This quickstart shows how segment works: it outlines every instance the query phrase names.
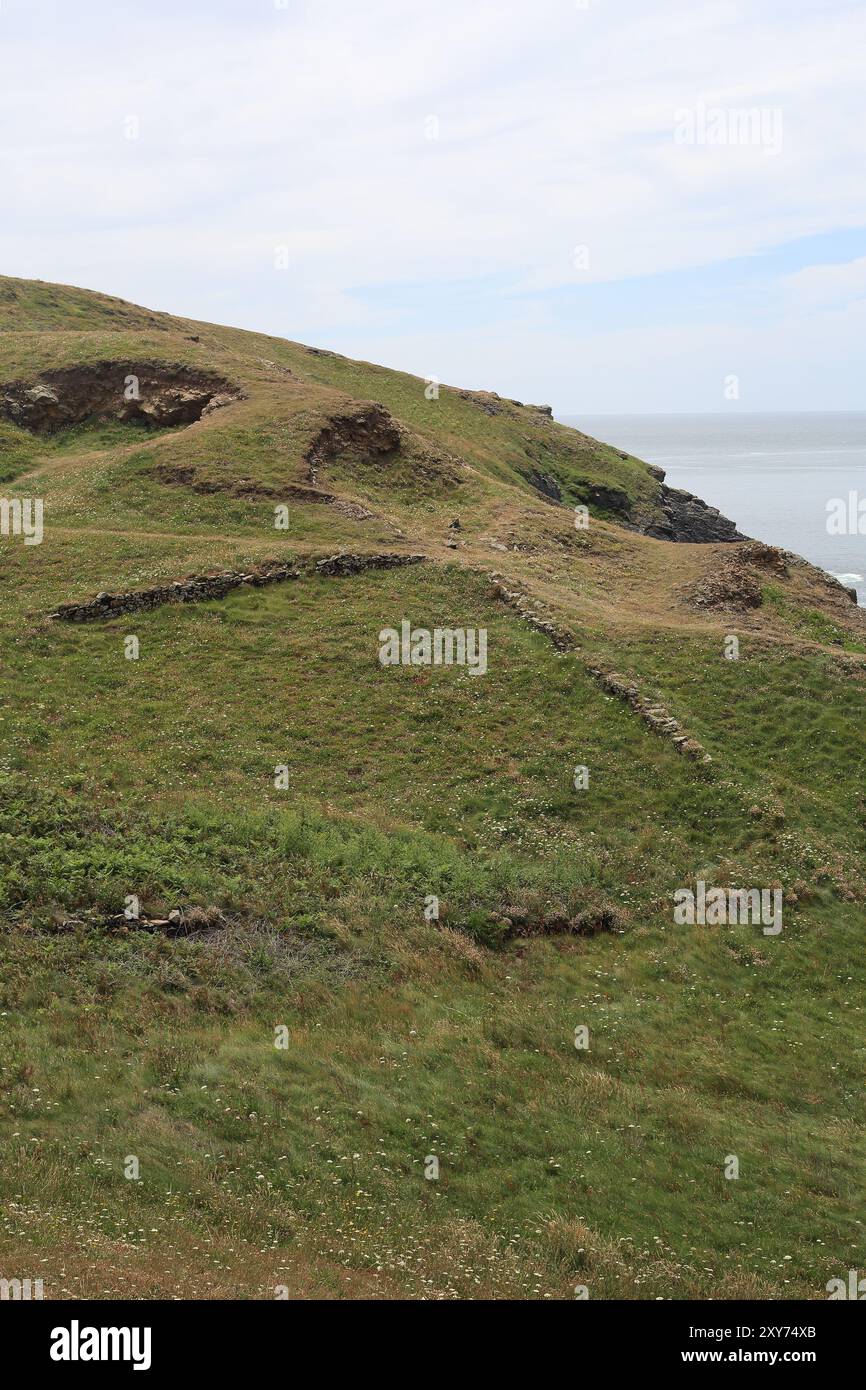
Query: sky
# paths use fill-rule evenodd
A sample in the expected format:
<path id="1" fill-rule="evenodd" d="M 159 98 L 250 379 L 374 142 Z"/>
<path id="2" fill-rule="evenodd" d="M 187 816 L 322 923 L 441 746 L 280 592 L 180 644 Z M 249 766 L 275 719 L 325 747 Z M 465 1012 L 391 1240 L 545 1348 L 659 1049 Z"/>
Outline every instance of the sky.
<path id="1" fill-rule="evenodd" d="M 399 0 L 134 0 L 0 0 L 0 272 L 97 289 L 180 315 L 264 331 L 447 382 L 550 405 L 560 414 L 862 409 L 866 328 L 866 6 L 862 0 L 449 0 L 428 4 Z"/>

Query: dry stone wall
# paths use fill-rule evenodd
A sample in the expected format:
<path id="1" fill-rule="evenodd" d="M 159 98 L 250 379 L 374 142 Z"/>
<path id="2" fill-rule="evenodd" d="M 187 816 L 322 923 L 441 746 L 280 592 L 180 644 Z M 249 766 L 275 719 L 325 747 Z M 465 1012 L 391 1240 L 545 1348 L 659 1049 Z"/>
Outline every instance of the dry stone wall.
<path id="1" fill-rule="evenodd" d="M 100 592 L 93 600 L 78 604 L 74 603 L 60 605 L 50 616 L 55 619 L 70 622 L 100 621 L 122 614 L 150 610 L 169 603 L 197 602 L 222 598 L 231 591 L 245 584 L 258 587 L 300 577 L 300 572 L 287 563 L 274 561 L 243 571 L 230 571 L 215 575 L 205 575 L 150 588 L 119 593 Z"/>

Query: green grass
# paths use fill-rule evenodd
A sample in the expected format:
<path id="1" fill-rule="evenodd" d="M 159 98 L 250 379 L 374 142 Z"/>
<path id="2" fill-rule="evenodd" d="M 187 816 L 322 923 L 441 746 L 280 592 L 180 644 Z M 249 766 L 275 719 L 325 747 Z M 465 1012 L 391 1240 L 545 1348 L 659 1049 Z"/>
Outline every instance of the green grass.
<path id="1" fill-rule="evenodd" d="M 679 635 L 660 634 L 650 639 L 617 641 L 613 650 L 619 669 L 632 670 L 656 692 L 710 750 L 718 777 L 736 782 L 748 804 L 760 808 L 759 823 L 767 825 L 777 842 L 776 854 L 796 835 L 811 843 L 810 858 L 814 866 L 842 856 L 853 884 L 863 881 L 860 863 L 866 844 L 866 754 L 859 733 L 863 711 L 864 677 L 861 669 L 841 666 L 824 652 L 793 653 L 745 636 L 740 639 L 740 660 L 725 660 L 721 635 L 715 643 Z"/>
<path id="2" fill-rule="evenodd" d="M 793 632 L 810 640 L 828 646 L 837 646 L 846 651 L 861 653 L 866 652 L 866 644 L 852 638 L 843 626 L 834 622 L 825 614 L 818 610 L 795 605 L 776 586 L 766 585 L 763 589 L 763 598 L 783 619 Z"/>
<path id="3" fill-rule="evenodd" d="M 582 501 L 589 486 L 608 485 L 620 491 L 625 509 L 636 507 L 647 516 L 658 513 L 657 485 L 641 462 L 539 414 L 534 408 L 503 401 L 496 415 L 487 414 L 473 397 L 443 386 L 437 399 L 427 400 L 424 379 L 329 354 L 314 355 L 301 345 L 253 334 L 156 315 L 119 301 L 63 287 L 0 278 L 0 380 L 19 379 L 42 368 L 136 357 L 212 368 L 253 392 L 252 403 L 235 408 L 231 416 L 242 423 L 239 433 L 219 411 L 209 420 L 207 430 L 173 435 L 159 454 L 159 462 L 207 468 L 208 462 L 231 458 L 239 473 L 265 483 L 295 478 L 304 471 L 303 454 L 320 423 L 346 400 L 379 401 L 407 427 L 404 442 L 384 479 L 364 478 L 374 499 L 430 500 L 436 509 L 484 505 L 489 484 L 514 488 L 525 497 L 535 495 L 525 476 L 539 470 L 558 479 L 566 501 Z M 148 510 L 160 515 L 165 489 L 155 488 Z M 455 469 L 459 486 L 445 480 Z M 470 464 L 478 476 L 465 474 L 463 464 Z"/>
<path id="4" fill-rule="evenodd" d="M 0 377 L 10 381 L 50 366 L 122 356 L 196 362 L 243 384 L 248 399 L 189 428 L 143 439 L 131 426 L 85 427 L 47 442 L 0 424 L 0 479 L 46 502 L 46 539 L 38 548 L 3 540 L 0 623 L 0 1262 L 4 1276 L 42 1274 L 48 1294 L 272 1297 L 277 1285 L 398 1297 L 570 1298 L 584 1284 L 593 1298 L 823 1298 L 827 1280 L 863 1264 L 863 855 L 866 844 L 862 645 L 856 631 L 774 584 L 735 661 L 724 660 L 724 634 L 685 614 L 675 595 L 664 607 L 658 546 L 603 528 L 563 540 L 562 514 L 539 504 L 521 475 L 532 466 L 557 475 L 569 500 L 599 481 L 643 507 L 653 503 L 644 466 L 508 401 L 492 416 L 451 388 L 428 402 L 419 379 L 265 337 L 176 320 L 85 292 L 0 279 Z M 291 503 L 289 533 L 274 530 L 272 499 L 201 493 L 157 480 L 157 467 L 191 468 L 208 482 L 250 477 L 271 488 L 305 479 L 304 452 L 328 413 L 353 400 L 380 400 L 405 426 L 404 446 L 377 466 L 347 456 L 320 480 L 369 502 L 379 515 L 358 523 L 325 506 Z M 272 558 L 298 560 L 300 580 L 88 625 L 49 620 L 58 603 Z M 405 617 L 418 626 L 487 627 L 489 671 L 380 667 L 377 634 Z M 491 554 L 517 584 L 555 580 L 578 649 L 564 656 L 497 600 L 482 573 L 485 534 L 514 536 L 530 548 Z M 672 894 L 696 882 L 784 889 L 784 928 L 676 926 Z M 469 548 L 440 563 L 331 580 L 314 575 L 308 556 L 346 549 L 434 548 L 457 513 Z M 590 677 L 594 664 L 629 673 L 710 751 L 710 764 L 688 761 Z M 130 894 L 148 917 L 217 906 L 222 924 L 177 938 L 117 922 Z M 514 936 L 508 922 L 551 923 L 583 913 L 614 928 L 591 935 Z M 615 585 L 630 600 L 646 586 L 654 623 L 620 620 Z M 590 768 L 589 789 L 574 790 L 575 766 Z M 124 659 L 127 635 L 140 639 L 139 660 Z M 740 1179 L 723 1177 L 730 1154 L 740 1158 Z M 589 1027 L 589 1052 L 573 1045 L 578 1026 Z M 123 1176 L 130 1155 L 140 1162 L 140 1182 Z M 423 1176 L 429 1155 L 440 1161 L 438 1182 Z"/>
<path id="5" fill-rule="evenodd" d="M 0 420 L 0 483 L 5 483 L 12 480 L 27 467 L 31 466 L 39 451 L 39 442 L 32 436 L 5 421 Z"/>
<path id="6" fill-rule="evenodd" d="M 147 435 L 157 437 L 165 431 L 149 429 L 143 422 L 128 421 L 120 422 L 88 421 L 61 431 L 49 437 L 39 437 L 0 419 L 0 483 L 10 482 L 27 469 L 48 464 L 67 455 L 74 455 L 85 450 L 109 450 L 137 442 Z M 25 487 L 20 490 L 25 493 L 29 490 Z"/>
<path id="7" fill-rule="evenodd" d="M 303 949 L 304 936 L 267 936 L 248 928 L 239 940 L 169 942 L 137 933 L 120 938 L 93 931 L 12 933 L 3 984 L 4 1100 L 12 1140 L 4 1168 L 8 1230 L 28 1231 L 30 1210 L 40 1209 L 49 1232 L 58 1216 L 92 1249 L 99 1237 L 158 1251 L 181 1225 L 204 1243 L 219 1228 L 236 1247 L 271 1251 L 276 1284 L 281 1259 L 298 1250 L 378 1273 L 414 1296 L 568 1296 L 574 1283 L 588 1283 L 593 1297 L 819 1295 L 832 1271 L 863 1258 L 857 1194 L 862 1153 L 862 1049 L 850 1042 L 863 966 L 814 969 L 845 927 L 844 912 L 779 947 L 745 931 L 630 934 L 476 958 L 463 956 L 454 939 L 405 915 L 399 927 L 371 922 L 361 950 Z M 122 1170 L 130 1153 L 141 1161 L 141 1183 L 127 1183 Z M 731 1152 L 740 1158 L 741 1178 L 726 1183 L 721 1168 Z M 422 1166 L 431 1153 L 441 1162 L 439 1183 L 425 1183 Z M 574 1027 L 590 1026 L 590 1052 L 573 1048 Z M 289 1028 L 288 1051 L 273 1048 L 277 1023 Z"/>
<path id="8" fill-rule="evenodd" d="M 154 322 L 154 314 L 115 298 L 72 287 L 0 276 L 0 332 L 63 332 L 100 329 L 131 325 L 140 330 Z"/>
<path id="9" fill-rule="evenodd" d="M 308 580 L 198 608 L 166 608 L 117 624 L 50 628 L 11 654 L 16 703 L 6 709 L 7 807 L 0 829 L 7 921 L 5 1104 L 28 1163 L 7 1170 L 8 1195 L 84 1223 L 95 1180 L 101 1192 L 100 1237 L 157 1244 L 174 1220 L 200 1235 L 226 1222 L 236 1241 L 274 1252 L 293 1250 L 397 1278 L 408 1293 L 441 1295 L 567 1296 L 572 1283 L 590 1283 L 594 1296 L 818 1295 L 837 1264 L 857 1264 L 862 1045 L 851 1038 L 864 967 L 852 951 L 862 910 L 821 877 L 807 840 L 746 814 L 755 750 L 779 720 L 783 664 L 767 662 L 748 717 L 753 756 L 726 728 L 727 765 L 708 773 L 684 760 L 601 693 L 579 666 L 489 602 L 482 581 L 460 571 L 412 571 L 345 581 Z M 714 869 L 721 882 L 809 879 L 779 941 L 750 928 L 674 928 L 670 908 L 672 889 Z M 377 631 L 410 611 L 416 622 L 488 624 L 490 673 L 382 671 L 375 659 Z M 502 943 L 501 914 L 515 903 L 568 909 L 611 900 L 626 914 L 624 934 L 519 947 Z M 718 710 L 758 681 L 748 661 L 723 665 L 721 682 L 705 680 L 692 644 L 690 679 L 663 681 L 688 663 L 653 644 L 655 677 L 706 738 Z M 148 913 L 216 902 L 233 923 L 228 938 L 169 941 L 105 927 L 132 892 Z M 828 800 L 840 794 L 836 740 L 821 742 L 814 725 L 801 732 Z M 139 663 L 124 661 L 121 636 L 133 625 L 143 647 Z M 69 1124 L 88 1141 L 72 1163 L 62 1158 Z M 575 761 L 591 766 L 590 791 L 576 794 L 570 780 Z M 134 1186 L 121 1175 L 126 1154 L 138 1155 L 146 1177 Z M 273 789 L 273 764 L 288 762 L 290 795 Z M 427 893 L 442 898 L 440 925 L 423 920 Z M 272 1047 L 276 1021 L 290 1028 L 289 1056 Z M 423 1180 L 424 1157 L 440 1156 L 439 1185 Z M 590 1026 L 590 1054 L 573 1048 L 576 1024 Z M 721 1176 L 727 1153 L 740 1156 L 740 1181 Z M 817 803 L 809 795 L 798 810 L 798 832 Z M 795 708 L 807 700 L 805 662 Z"/>

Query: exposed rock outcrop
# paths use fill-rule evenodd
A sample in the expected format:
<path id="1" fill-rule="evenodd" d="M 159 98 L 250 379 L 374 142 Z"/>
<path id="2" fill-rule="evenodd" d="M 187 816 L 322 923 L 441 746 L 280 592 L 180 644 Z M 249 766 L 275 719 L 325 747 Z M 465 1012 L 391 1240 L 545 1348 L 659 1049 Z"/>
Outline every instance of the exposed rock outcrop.
<path id="1" fill-rule="evenodd" d="M 639 524 L 632 520 L 632 505 L 628 496 L 624 490 L 612 485 L 584 485 L 579 496 L 582 503 L 594 509 L 611 513 L 623 524 L 640 530 Z"/>
<path id="2" fill-rule="evenodd" d="M 720 511 L 687 491 L 670 487 L 662 481 L 660 492 L 660 505 L 665 520 L 652 522 L 640 528 L 644 534 L 663 539 L 686 543 L 733 542 L 747 539 L 738 531 L 735 523 L 722 515 Z"/>
<path id="3" fill-rule="evenodd" d="M 752 541 L 740 545 L 735 553 L 739 563 L 747 563 L 783 578 L 788 576 L 789 572 L 788 556 L 786 552 L 776 547 L 757 541 Z"/>
<path id="4" fill-rule="evenodd" d="M 561 488 L 557 480 L 549 474 L 545 473 L 537 468 L 521 474 L 539 494 L 546 501 L 557 503 L 562 502 L 562 493 Z"/>
<path id="5" fill-rule="evenodd" d="M 694 584 L 685 591 L 692 606 L 705 609 L 728 609 L 742 611 L 760 607 L 763 602 L 763 575 L 785 578 L 789 573 L 789 556 L 785 551 L 756 541 L 741 544 L 713 560 L 712 567 Z"/>
<path id="6" fill-rule="evenodd" d="M 0 414 L 17 425 L 37 434 L 51 434 L 88 420 L 133 421 L 151 428 L 189 425 L 216 409 L 243 397 L 242 391 L 220 376 L 188 366 L 154 362 L 114 361 L 42 371 L 36 380 L 11 382 L 0 387 Z"/>
<path id="7" fill-rule="evenodd" d="M 645 465 L 659 485 L 656 508 L 649 512 L 646 503 L 635 503 L 626 490 L 613 483 L 595 483 L 585 480 L 574 483 L 573 496 L 592 510 L 606 514 L 626 528 L 655 538 L 684 543 L 729 542 L 746 540 L 734 523 L 699 498 L 683 490 L 669 487 L 664 481 L 664 470 L 654 465 Z M 544 500 L 559 504 L 563 499 L 563 489 L 558 479 L 539 466 L 521 473 L 524 478 Z"/>
<path id="8" fill-rule="evenodd" d="M 460 398 L 474 404 L 489 416 L 495 416 L 503 413 L 505 406 L 498 393 L 480 390 L 458 389 L 457 393 Z"/>
<path id="9" fill-rule="evenodd" d="M 665 483 L 665 471 L 657 465 L 645 464 L 646 469 L 659 485 L 657 504 L 662 516 L 655 511 L 647 516 L 644 507 L 632 503 L 625 492 L 615 487 L 595 486 L 584 499 L 587 503 L 611 512 L 622 518 L 622 524 L 643 534 L 660 539 L 682 543 L 736 542 L 748 539 L 737 530 L 736 524 L 698 497 L 682 489 L 672 488 Z M 630 458 L 628 454 L 620 454 L 623 459 Z"/>
<path id="10" fill-rule="evenodd" d="M 856 588 L 843 585 L 839 579 L 791 552 L 784 552 L 786 560 L 789 564 L 807 572 L 812 578 L 820 582 L 827 592 L 827 596 L 834 604 L 843 597 L 851 603 L 858 605 L 858 593 Z"/>
<path id="11" fill-rule="evenodd" d="M 704 609 L 727 609 L 741 611 L 760 607 L 763 602 L 763 592 L 760 577 L 746 564 L 719 561 L 714 568 L 688 589 L 687 595 L 693 607 Z"/>
<path id="12" fill-rule="evenodd" d="M 821 600 L 842 612 L 851 603 L 858 604 L 857 591 L 841 584 L 838 579 L 791 552 L 758 541 L 749 541 L 733 547 L 721 556 L 714 556 L 712 565 L 697 581 L 683 591 L 689 603 L 695 608 L 740 611 L 759 608 L 764 603 L 764 588 L 768 579 L 790 577 L 792 570 L 803 574 L 822 589 Z"/>

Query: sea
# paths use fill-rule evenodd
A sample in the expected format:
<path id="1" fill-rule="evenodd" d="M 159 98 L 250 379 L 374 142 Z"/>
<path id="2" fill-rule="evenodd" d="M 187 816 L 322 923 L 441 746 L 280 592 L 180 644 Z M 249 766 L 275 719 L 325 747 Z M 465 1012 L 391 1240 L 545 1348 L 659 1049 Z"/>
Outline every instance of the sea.
<path id="1" fill-rule="evenodd" d="M 866 607 L 866 412 L 801 412 L 766 414 L 740 412 L 728 414 L 624 415 L 560 416 L 561 421 L 665 469 L 667 484 L 692 492 L 736 522 L 742 533 L 799 554 L 857 590 L 859 603 Z M 841 527 L 832 519 L 841 512 L 841 503 L 845 511 L 844 534 L 832 534 Z M 858 501 L 864 500 L 862 523 L 857 516 Z"/>

